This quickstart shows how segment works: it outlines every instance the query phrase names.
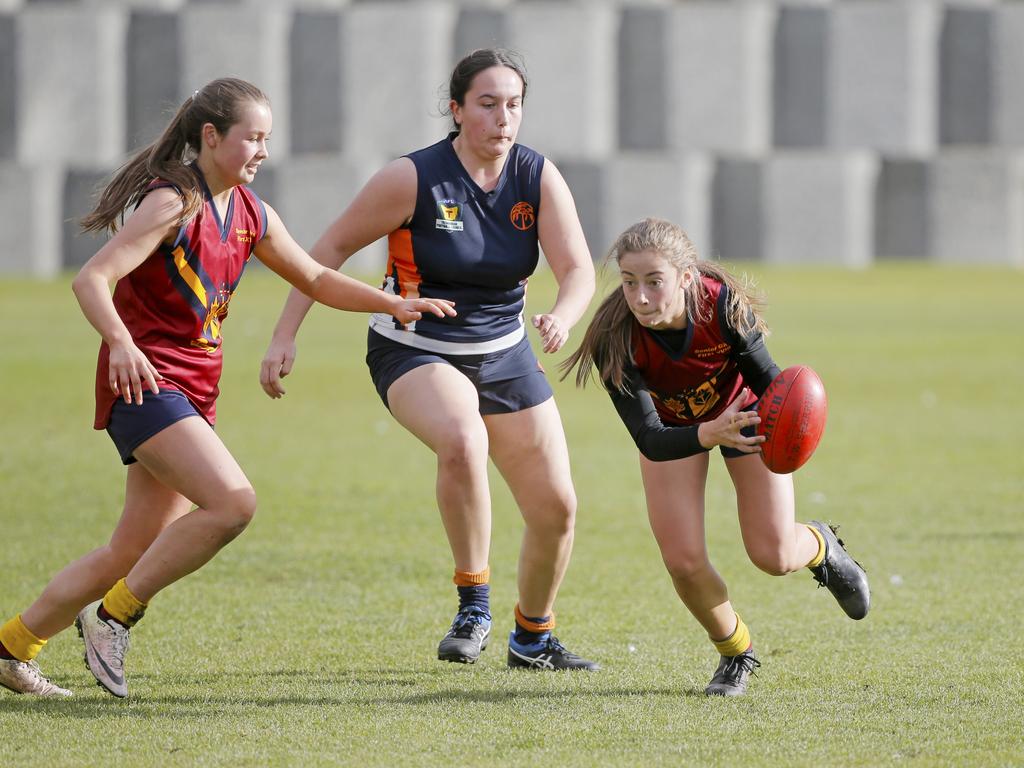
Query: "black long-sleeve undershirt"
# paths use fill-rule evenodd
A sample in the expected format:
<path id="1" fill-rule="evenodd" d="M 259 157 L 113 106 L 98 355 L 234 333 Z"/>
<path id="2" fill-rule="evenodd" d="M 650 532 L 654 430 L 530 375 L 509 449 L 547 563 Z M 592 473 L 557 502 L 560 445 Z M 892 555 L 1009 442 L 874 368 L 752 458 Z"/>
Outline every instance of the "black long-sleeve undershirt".
<path id="1" fill-rule="evenodd" d="M 624 383 L 631 395 L 619 391 L 608 381 L 605 386 L 619 415 L 642 454 L 651 461 L 669 461 L 688 457 L 706 451 L 698 439 L 698 425 L 665 425 L 658 414 L 642 373 L 632 365 L 624 370 Z M 759 397 L 780 371 L 767 350 L 762 334 L 757 331 L 743 338 L 725 324 L 732 347 L 731 356 L 736 362 L 746 385 Z"/>

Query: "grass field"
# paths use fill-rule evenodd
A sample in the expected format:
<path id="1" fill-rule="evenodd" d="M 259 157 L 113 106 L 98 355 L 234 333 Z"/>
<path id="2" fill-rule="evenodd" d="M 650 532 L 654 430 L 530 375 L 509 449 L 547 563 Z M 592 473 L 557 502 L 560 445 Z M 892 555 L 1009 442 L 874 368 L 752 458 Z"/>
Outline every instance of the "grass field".
<path id="1" fill-rule="evenodd" d="M 260 511 L 250 529 L 204 569 L 161 593 L 136 631 L 128 663 L 131 698 L 117 701 L 92 685 L 74 630 L 55 637 L 40 658 L 45 673 L 77 694 L 65 702 L 0 694 L 0 765 L 441 765 L 1004 766 L 1024 764 L 1021 563 L 1024 545 L 1021 387 L 1024 383 L 1024 272 L 892 265 L 865 271 L 757 269 L 770 300 L 771 350 L 780 365 L 809 364 L 821 374 L 831 398 L 829 424 L 817 455 L 795 475 L 800 516 L 841 522 L 844 539 L 872 578 L 873 608 L 866 621 L 850 622 L 805 571 L 778 580 L 756 571 L 742 552 L 728 478 L 716 458 L 708 488 L 708 535 L 713 558 L 754 636 L 764 666 L 742 700 L 709 700 L 701 694 L 718 658 L 675 596 L 648 528 L 633 446 L 603 393 L 557 384 L 580 501 L 574 558 L 558 602 L 559 635 L 571 648 L 603 662 L 604 671 L 590 675 L 512 673 L 504 668 L 504 635 L 510 628 L 521 521 L 507 491 L 495 477 L 492 566 L 495 640 L 475 667 L 442 664 L 433 655 L 454 609 L 451 562 L 433 498 L 433 457 L 393 423 L 373 391 L 363 365 L 365 318 L 316 309 L 300 335 L 300 358 L 284 401 L 270 402 L 257 385 L 258 365 L 285 293 L 282 282 L 256 270 L 246 278 L 231 307 L 218 431 L 246 469 L 260 496 Z M 0 621 L 26 606 L 62 564 L 106 540 L 122 503 L 123 471 L 105 434 L 90 430 L 96 335 L 80 315 L 66 280 L 53 283 L 0 282 L 0 386 L 2 393 Z M 543 275 L 531 284 L 531 308 L 545 309 L 553 287 Z"/>

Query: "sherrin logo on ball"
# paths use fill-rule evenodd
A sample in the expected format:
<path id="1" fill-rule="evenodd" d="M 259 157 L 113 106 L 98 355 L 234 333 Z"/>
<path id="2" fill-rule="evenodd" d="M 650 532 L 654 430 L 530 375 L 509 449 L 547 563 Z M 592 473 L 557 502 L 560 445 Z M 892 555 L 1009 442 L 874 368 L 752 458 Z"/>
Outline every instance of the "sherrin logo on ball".
<path id="1" fill-rule="evenodd" d="M 827 399 L 823 384 L 817 373 L 807 366 L 792 366 L 782 371 L 770 384 L 758 402 L 757 412 L 761 419 L 757 432 L 767 439 L 761 446 L 761 458 L 770 471 L 780 474 L 791 473 L 803 465 L 811 456 L 820 442 L 827 418 Z"/>

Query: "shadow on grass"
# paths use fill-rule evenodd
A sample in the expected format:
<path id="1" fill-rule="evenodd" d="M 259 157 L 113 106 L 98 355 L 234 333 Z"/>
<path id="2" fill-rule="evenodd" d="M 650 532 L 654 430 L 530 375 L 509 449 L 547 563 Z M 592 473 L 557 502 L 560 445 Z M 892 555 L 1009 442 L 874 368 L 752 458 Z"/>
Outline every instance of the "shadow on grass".
<path id="1" fill-rule="evenodd" d="M 174 686 L 194 690 L 195 694 L 130 694 L 126 699 L 117 699 L 97 689 L 79 689 L 74 697 L 67 699 L 40 698 L 16 695 L 0 696 L 0 713 L 44 713 L 62 717 L 93 718 L 115 714 L 143 719 L 207 718 L 227 713 L 237 714 L 253 708 L 308 706 L 349 708 L 356 707 L 404 706 L 412 707 L 469 704 L 508 704 L 523 700 L 604 699 L 647 697 L 704 697 L 703 690 L 646 686 L 618 686 L 586 690 L 574 685 L 560 690 L 508 690 L 503 688 L 511 678 L 521 677 L 529 685 L 532 672 L 498 672 L 502 677 L 490 685 L 480 680 L 466 681 L 466 687 L 457 688 L 448 685 L 442 690 L 421 690 L 437 681 L 440 675 L 436 672 L 359 670 L 330 674 L 317 670 L 274 670 L 249 673 L 214 673 L 186 678 L 175 678 Z M 266 690 L 273 678 L 308 681 L 318 689 L 304 693 Z M 159 675 L 139 674 L 130 678 L 134 688 L 158 688 L 166 677 Z M 323 687 L 351 686 L 351 695 L 336 696 L 323 691 Z M 580 677 L 579 673 L 554 673 L 568 682 Z M 236 693 L 221 693 L 225 684 Z M 217 694 L 204 693 L 212 688 L 219 690 Z M 372 691 L 360 690 L 368 687 L 378 690 Z"/>

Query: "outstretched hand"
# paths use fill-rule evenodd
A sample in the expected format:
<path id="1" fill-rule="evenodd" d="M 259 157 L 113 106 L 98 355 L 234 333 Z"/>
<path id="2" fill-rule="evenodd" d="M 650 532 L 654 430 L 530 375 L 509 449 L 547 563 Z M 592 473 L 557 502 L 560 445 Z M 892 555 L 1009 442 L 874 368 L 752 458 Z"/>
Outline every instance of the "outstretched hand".
<path id="1" fill-rule="evenodd" d="M 297 353 L 296 345 L 294 340 L 281 340 L 274 338 L 271 342 L 261 363 L 260 374 L 260 384 L 267 395 L 274 399 L 278 399 L 286 393 L 281 380 L 291 372 Z"/>
<path id="2" fill-rule="evenodd" d="M 543 352 L 552 353 L 559 351 L 568 339 L 570 330 L 559 316 L 552 314 L 539 314 L 532 317 L 532 323 L 541 336 Z"/>
<path id="3" fill-rule="evenodd" d="M 442 318 L 447 316 L 452 317 L 457 314 L 454 308 L 454 302 L 445 299 L 425 298 L 418 298 L 414 299 L 403 299 L 398 302 L 392 312 L 393 317 L 401 324 L 411 323 L 421 318 L 424 312 L 428 312 Z"/>
<path id="4" fill-rule="evenodd" d="M 760 453 L 760 445 L 766 438 L 760 435 L 749 437 L 742 434 L 742 430 L 749 426 L 760 424 L 761 420 L 756 411 L 742 411 L 742 405 L 748 398 L 749 389 L 745 388 L 718 417 L 710 421 L 701 423 L 698 428 L 698 439 L 703 447 L 709 449 L 719 445 L 735 449 L 745 453 Z"/>

